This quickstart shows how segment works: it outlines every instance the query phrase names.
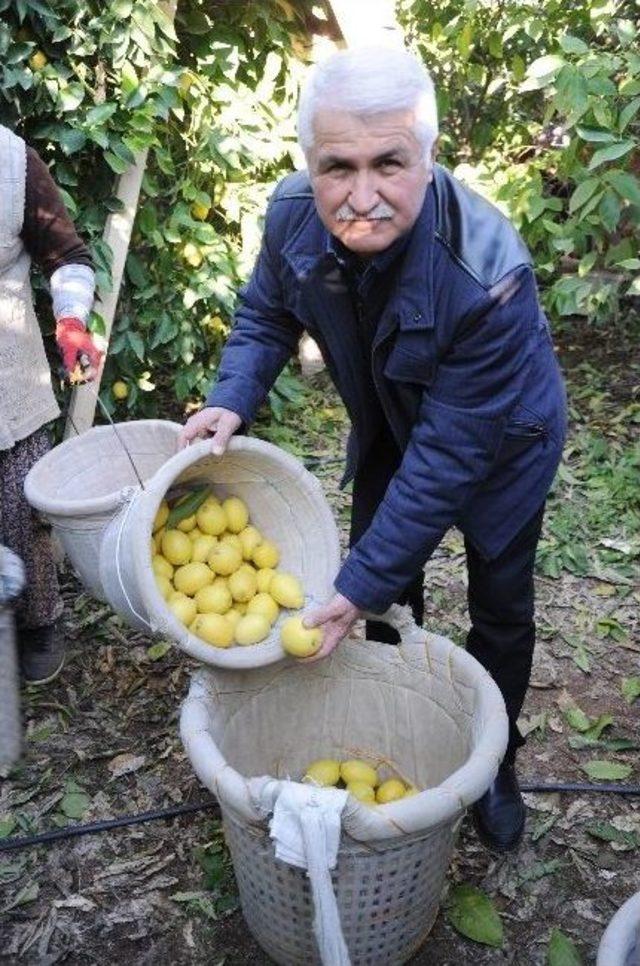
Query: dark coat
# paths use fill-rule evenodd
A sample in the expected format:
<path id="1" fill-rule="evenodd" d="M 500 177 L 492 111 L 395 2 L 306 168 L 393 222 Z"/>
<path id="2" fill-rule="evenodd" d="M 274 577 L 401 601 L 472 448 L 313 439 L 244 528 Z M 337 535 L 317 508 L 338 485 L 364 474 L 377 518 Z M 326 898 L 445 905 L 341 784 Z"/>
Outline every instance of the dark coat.
<path id="1" fill-rule="evenodd" d="M 457 525 L 488 560 L 498 555 L 544 502 L 561 455 L 566 425 L 565 393 L 546 321 L 541 310 L 528 252 L 514 228 L 496 208 L 436 164 L 434 178 L 397 269 L 395 283 L 377 328 L 372 351 L 372 381 L 403 459 L 368 530 L 352 548 L 336 579 L 336 588 L 358 606 L 377 612 L 385 611 L 424 564 L 451 525 Z M 307 175 L 298 172 L 279 183 L 269 206 L 261 252 L 249 282 L 242 292 L 234 327 L 221 358 L 218 379 L 206 403 L 231 409 L 249 424 L 287 359 L 295 350 L 303 328 L 317 341 L 351 419 L 353 428 L 347 477 L 351 476 L 377 428 L 372 424 L 371 375 L 363 372 L 352 305 L 340 277 L 341 269 L 327 231 L 318 218 Z"/>

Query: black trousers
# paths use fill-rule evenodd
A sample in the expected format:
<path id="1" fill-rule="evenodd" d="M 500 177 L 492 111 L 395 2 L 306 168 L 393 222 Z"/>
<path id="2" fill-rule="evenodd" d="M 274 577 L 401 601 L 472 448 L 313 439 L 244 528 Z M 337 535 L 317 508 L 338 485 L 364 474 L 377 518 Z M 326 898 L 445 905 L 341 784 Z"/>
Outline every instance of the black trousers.
<path id="1" fill-rule="evenodd" d="M 487 670 L 496 682 L 503 696 L 509 720 L 509 743 L 505 759 L 513 762 L 517 749 L 525 742 L 516 726 L 529 683 L 535 639 L 533 568 L 544 514 L 544 504 L 496 559 L 487 562 L 469 540 L 465 540 L 466 559 L 468 575 L 468 604 L 471 629 L 467 637 L 467 649 Z M 385 434 L 373 445 L 354 479 L 350 539 L 352 545 L 366 531 L 393 475 L 400 462 L 400 453 L 395 445 Z M 420 571 L 399 597 L 397 602 L 410 604 L 417 624 L 422 624 L 424 615 L 424 573 Z M 398 644 L 398 633 L 383 622 L 369 621 L 367 625 L 367 638 L 393 644 Z"/>

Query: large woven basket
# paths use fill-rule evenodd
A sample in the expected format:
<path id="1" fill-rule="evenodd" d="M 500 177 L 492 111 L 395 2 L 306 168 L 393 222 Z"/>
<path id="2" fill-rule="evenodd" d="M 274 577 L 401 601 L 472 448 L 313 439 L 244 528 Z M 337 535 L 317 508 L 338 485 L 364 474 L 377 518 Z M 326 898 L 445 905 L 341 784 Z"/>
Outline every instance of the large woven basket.
<path id="1" fill-rule="evenodd" d="M 596 966 L 640 966 L 640 892 L 638 892 L 623 904 L 613 917 L 603 935 L 599 946 Z"/>
<path id="2" fill-rule="evenodd" d="M 425 790 L 411 798 L 376 807 L 366 806 L 349 797 L 342 815 L 342 837 L 333 882 L 344 937 L 354 966 L 404 963 L 425 939 L 434 921 L 459 822 L 466 808 L 483 794 L 495 776 L 507 744 L 508 728 L 502 697 L 489 675 L 476 661 L 450 641 L 415 628 L 406 611 L 394 608 L 389 616 L 403 637 L 399 648 L 361 640 L 345 640 L 327 660 L 312 665 L 297 663 L 256 670 L 249 675 L 205 670 L 195 675 L 181 714 L 181 735 L 188 755 L 201 781 L 219 798 L 244 914 L 253 935 L 274 961 L 289 966 L 320 962 L 313 930 L 314 907 L 306 872 L 277 860 L 257 794 L 267 777 L 300 779 L 310 761 L 323 757 L 369 759 L 385 778 L 396 774 Z"/>

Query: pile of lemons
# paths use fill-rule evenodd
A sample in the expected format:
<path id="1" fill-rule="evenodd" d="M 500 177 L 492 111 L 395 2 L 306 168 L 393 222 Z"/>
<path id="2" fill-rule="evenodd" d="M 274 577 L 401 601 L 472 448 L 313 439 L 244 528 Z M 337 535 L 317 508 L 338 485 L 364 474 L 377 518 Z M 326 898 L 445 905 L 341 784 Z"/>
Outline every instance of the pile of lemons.
<path id="1" fill-rule="evenodd" d="M 167 529 L 171 508 L 166 500 L 162 502 L 154 520 L 151 544 L 151 561 L 158 588 L 172 613 L 196 636 L 208 644 L 221 648 L 254 645 L 266 639 L 282 608 L 297 610 L 305 604 L 302 584 L 294 575 L 277 571 L 280 555 L 278 547 L 250 523 L 248 507 L 240 498 L 231 496 L 221 501 L 209 494 L 192 513 Z M 282 639 L 291 636 L 291 621 L 301 624 L 301 618 L 289 618 L 282 626 Z"/>
<path id="2" fill-rule="evenodd" d="M 397 800 L 414 796 L 419 791 L 416 787 L 397 778 L 391 778 L 381 781 L 377 771 L 371 764 L 359 759 L 353 759 L 340 762 L 334 759 L 320 759 L 313 762 L 307 767 L 302 781 L 322 787 L 341 786 L 357 799 L 366 804 L 386 804 Z"/>

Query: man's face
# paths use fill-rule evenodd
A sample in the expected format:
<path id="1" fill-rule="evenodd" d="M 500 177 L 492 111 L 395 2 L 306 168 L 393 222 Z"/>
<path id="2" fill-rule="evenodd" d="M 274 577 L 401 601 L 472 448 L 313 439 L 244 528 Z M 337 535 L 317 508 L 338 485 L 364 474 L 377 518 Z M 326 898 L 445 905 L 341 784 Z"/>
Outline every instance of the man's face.
<path id="1" fill-rule="evenodd" d="M 310 175 L 318 213 L 325 227 L 349 249 L 363 256 L 373 255 L 385 250 L 399 237 L 409 231 L 419 215 L 427 187 L 432 178 L 431 162 L 426 163 L 423 150 L 413 132 L 414 118 L 412 111 L 398 111 L 362 118 L 349 113 L 321 110 L 314 117 L 315 141 L 308 158 Z"/>

